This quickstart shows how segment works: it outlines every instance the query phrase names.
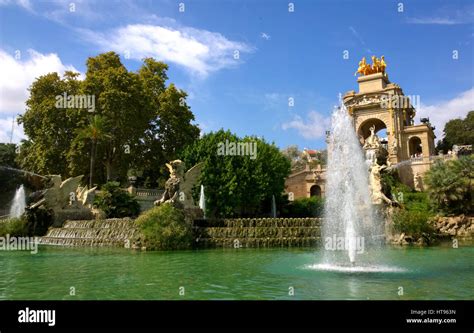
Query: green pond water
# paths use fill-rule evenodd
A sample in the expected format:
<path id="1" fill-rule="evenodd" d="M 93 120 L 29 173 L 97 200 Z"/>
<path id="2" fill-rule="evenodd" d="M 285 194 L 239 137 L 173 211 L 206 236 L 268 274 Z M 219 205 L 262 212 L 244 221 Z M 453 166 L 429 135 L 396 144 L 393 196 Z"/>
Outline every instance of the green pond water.
<path id="1" fill-rule="evenodd" d="M 446 246 L 425 248 L 387 248 L 382 250 L 383 264 L 362 270 L 347 268 L 333 268 L 322 265 L 322 253 L 314 249 L 224 249 L 170 252 L 135 252 L 124 249 L 100 249 L 40 247 L 38 254 L 16 251 L 0 251 L 0 300 L 68 300 L 72 299 L 103 300 L 233 299 L 268 300 L 285 299 L 474 299 L 474 246 L 460 247 L 456 249 Z M 398 296 L 399 287 L 403 287 L 404 296 Z M 75 288 L 75 296 L 70 295 L 71 287 Z M 289 295 L 290 287 L 294 288 L 294 296 Z M 184 287 L 184 296 L 180 296 L 180 287 Z"/>

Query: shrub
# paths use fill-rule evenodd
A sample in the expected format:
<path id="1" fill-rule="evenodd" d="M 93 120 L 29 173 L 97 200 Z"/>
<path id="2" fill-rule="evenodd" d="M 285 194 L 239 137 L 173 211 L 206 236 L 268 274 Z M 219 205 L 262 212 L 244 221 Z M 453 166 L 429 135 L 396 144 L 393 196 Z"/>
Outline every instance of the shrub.
<path id="1" fill-rule="evenodd" d="M 11 218 L 3 220 L 0 220 L 0 237 L 4 237 L 8 234 L 11 236 L 19 237 L 24 236 L 28 236 L 28 231 L 27 222 L 25 218 L 21 217 L 19 218 Z"/>
<path id="2" fill-rule="evenodd" d="M 323 215 L 324 207 L 324 202 L 322 198 L 316 196 L 308 198 L 300 198 L 295 200 L 287 205 L 282 215 L 286 217 L 320 217 Z"/>
<path id="3" fill-rule="evenodd" d="M 469 214 L 473 212 L 474 204 L 473 202 L 474 198 L 473 192 L 474 184 L 474 155 L 460 157 L 459 159 L 445 162 L 438 162 L 426 173 L 425 180 L 428 187 L 428 193 L 434 207 L 441 212 L 451 214 Z"/>
<path id="4" fill-rule="evenodd" d="M 431 214 L 427 212 L 423 211 L 417 211 L 401 210 L 393 215 L 393 224 L 395 231 L 409 235 L 413 236 L 414 238 L 418 238 L 425 234 L 430 236 L 434 234 L 434 230 L 429 221 Z"/>
<path id="5" fill-rule="evenodd" d="M 402 204 L 407 210 L 412 211 L 424 212 L 428 214 L 430 211 L 430 203 L 429 198 L 426 192 L 415 192 L 411 191 L 409 192 L 403 192 L 403 200 Z"/>
<path id="6" fill-rule="evenodd" d="M 143 244 L 147 249 L 158 250 L 164 250 L 187 249 L 191 247 L 193 239 L 192 230 L 191 226 L 185 221 L 185 217 L 183 211 L 174 207 L 170 204 L 162 204 L 147 211 L 140 215 L 135 222 L 141 231 L 144 238 Z"/>
<path id="7" fill-rule="evenodd" d="M 140 207 L 137 201 L 128 193 L 122 190 L 118 182 L 108 182 L 102 187 L 101 192 L 97 194 L 94 201 L 94 205 L 98 208 L 104 211 L 107 217 L 111 218 L 134 217 L 138 215 L 140 211 Z"/>

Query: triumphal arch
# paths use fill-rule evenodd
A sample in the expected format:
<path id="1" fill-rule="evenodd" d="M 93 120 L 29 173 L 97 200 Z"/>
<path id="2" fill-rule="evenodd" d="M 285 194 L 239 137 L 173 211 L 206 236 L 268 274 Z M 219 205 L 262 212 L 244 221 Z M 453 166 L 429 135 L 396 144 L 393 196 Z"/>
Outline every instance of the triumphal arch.
<path id="1" fill-rule="evenodd" d="M 343 97 L 343 101 L 348 111 L 353 118 L 355 129 L 362 145 L 370 135 L 371 128 L 375 127 L 375 132 L 385 129 L 387 140 L 385 144 L 388 155 L 389 165 L 399 165 L 399 174 L 403 182 L 413 187 L 416 177 L 421 177 L 429 168 L 431 163 L 430 156 L 435 154 L 433 128 L 427 119 L 422 119 L 423 123 L 415 125 L 415 117 L 416 113 L 415 106 L 419 106 L 419 96 L 411 96 L 405 95 L 401 87 L 395 83 L 390 82 L 386 70 L 386 65 L 384 57 L 378 58 L 372 55 L 372 64 L 368 64 L 364 58 L 360 61 L 357 73 L 358 91 L 349 91 Z"/>

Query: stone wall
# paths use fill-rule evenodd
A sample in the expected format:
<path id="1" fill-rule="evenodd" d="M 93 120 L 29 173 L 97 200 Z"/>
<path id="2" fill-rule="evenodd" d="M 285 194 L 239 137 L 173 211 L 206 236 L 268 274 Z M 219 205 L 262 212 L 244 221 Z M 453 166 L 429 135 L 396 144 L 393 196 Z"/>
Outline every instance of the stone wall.
<path id="1" fill-rule="evenodd" d="M 448 217 L 438 216 L 433 219 L 432 222 L 434 228 L 439 235 L 444 236 L 469 240 L 474 240 L 474 217 L 472 216 L 458 215 L 460 216 L 452 216 Z"/>
<path id="2" fill-rule="evenodd" d="M 139 234 L 139 231 L 134 224 L 134 220 L 127 218 L 121 219 L 89 220 L 69 220 L 65 222 L 63 227 L 59 228 L 50 228 L 45 236 L 39 238 L 39 244 L 48 245 L 73 246 L 89 246 L 96 247 L 107 246 L 128 247 Z"/>
<path id="3" fill-rule="evenodd" d="M 204 220 L 198 220 L 194 221 L 195 245 L 202 248 L 215 247 L 239 248 L 250 247 L 256 248 L 265 247 L 292 247 L 315 246 L 320 242 L 321 226 L 321 218 L 238 218 L 236 219 Z"/>
<path id="4" fill-rule="evenodd" d="M 320 233 L 321 219 L 317 218 L 235 218 L 237 219 L 197 220 L 193 221 L 193 230 L 195 238 L 195 247 L 200 248 L 224 247 L 231 248 L 305 247 L 316 246 L 320 240 Z M 74 246 L 86 246 L 99 247 L 104 246 L 133 247 L 133 243 L 140 233 L 131 219 L 126 218 L 122 219 L 86 220 L 66 221 L 62 228 L 50 228 L 46 236 L 40 238 L 39 243 L 45 245 Z"/>

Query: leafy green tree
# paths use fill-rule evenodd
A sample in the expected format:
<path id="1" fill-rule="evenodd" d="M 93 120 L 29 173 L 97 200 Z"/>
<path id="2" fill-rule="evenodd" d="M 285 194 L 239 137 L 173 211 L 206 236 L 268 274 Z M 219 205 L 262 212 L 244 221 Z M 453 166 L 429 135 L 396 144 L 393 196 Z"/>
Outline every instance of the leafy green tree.
<path id="1" fill-rule="evenodd" d="M 17 167 L 17 164 L 15 160 L 16 156 L 16 144 L 0 143 L 0 166 L 2 166 L 13 167 L 13 168 Z"/>
<path id="2" fill-rule="evenodd" d="M 192 123 L 195 119 L 186 100 L 187 94 L 183 91 L 177 88 L 171 83 L 167 88 L 164 83 L 167 79 L 166 71 L 168 68 L 166 64 L 158 62 L 151 58 L 146 58 L 138 73 L 143 84 L 147 97 L 147 102 L 149 106 L 154 112 L 154 117 L 144 135 L 140 153 L 141 158 L 136 160 L 134 167 L 143 171 L 142 174 L 143 179 L 148 179 L 159 180 L 163 185 L 166 180 L 167 171 L 165 167 L 165 163 L 176 158 L 179 151 L 199 138 L 199 129 L 196 125 Z"/>
<path id="3" fill-rule="evenodd" d="M 79 130 L 77 136 L 75 140 L 80 140 L 87 139 L 91 141 L 90 163 L 89 184 L 89 188 L 92 188 L 94 183 L 93 181 L 94 177 L 95 162 L 96 154 L 96 148 L 99 141 L 109 138 L 109 135 L 105 133 L 105 129 L 104 120 L 101 116 L 95 115 L 87 126 Z"/>
<path id="4" fill-rule="evenodd" d="M 445 153 L 452 149 L 452 145 L 474 145 L 474 111 L 470 111 L 464 119 L 454 119 L 449 121 L 445 124 L 444 131 L 444 136 L 442 140 L 438 141 L 437 146 L 437 150 L 441 150 Z"/>
<path id="5" fill-rule="evenodd" d="M 322 217 L 324 209 L 324 200 L 319 197 L 314 196 L 309 198 L 300 198 L 288 203 L 283 207 L 282 216 L 287 217 Z"/>
<path id="6" fill-rule="evenodd" d="M 251 137 L 240 138 L 228 131 L 221 130 L 217 132 L 206 134 L 192 145 L 188 146 L 181 156 L 188 168 L 203 161 L 203 170 L 201 176 L 201 183 L 206 187 L 206 207 L 209 212 L 209 216 L 221 217 L 238 215 L 242 216 L 269 213 L 270 205 L 265 203 L 271 202 L 272 195 L 279 197 L 284 189 L 284 182 L 290 171 L 290 162 L 278 149 L 274 144 L 269 144 L 262 139 Z M 225 144 L 226 141 L 230 143 L 241 143 L 256 144 L 256 155 L 254 159 L 249 156 L 229 155 L 218 155 L 218 149 L 220 145 Z"/>
<path id="7" fill-rule="evenodd" d="M 24 169 L 42 174 L 60 174 L 64 176 L 70 176 L 67 157 L 70 146 L 76 135 L 76 129 L 82 125 L 85 119 L 84 110 L 69 108 L 56 108 L 56 96 L 65 94 L 72 95 L 80 94 L 82 82 L 78 80 L 78 73 L 66 72 L 61 79 L 57 73 L 52 73 L 39 77 L 29 88 L 30 96 L 26 103 L 27 107 L 26 112 L 18 118 L 18 122 L 23 125 L 25 134 L 30 138 L 21 145 L 19 160 L 20 166 Z"/>
<path id="8" fill-rule="evenodd" d="M 445 213 L 461 213 L 468 214 L 473 212 L 474 202 L 473 204 L 474 196 L 473 192 L 474 188 L 474 155 L 460 157 L 459 159 L 445 162 L 439 162 L 433 166 L 425 175 L 425 180 L 428 187 L 428 194 L 435 208 Z"/>
<path id="9" fill-rule="evenodd" d="M 101 145 L 97 147 L 97 156 L 105 168 L 106 179 L 125 178 L 128 165 L 132 159 L 131 154 L 135 155 L 135 149 L 153 117 L 153 110 L 147 106 L 142 90 L 142 85 L 138 74 L 128 71 L 122 64 L 118 55 L 113 52 L 107 52 L 94 57 L 90 57 L 87 61 L 86 77 L 84 81 L 84 94 L 95 96 L 95 112 L 102 117 L 103 132 L 109 138 L 103 141 Z"/>
<path id="10" fill-rule="evenodd" d="M 78 80 L 78 73 L 66 72 L 62 79 L 56 72 L 39 77 L 31 86 L 26 113 L 19 118 L 19 123 L 23 124 L 28 140 L 23 142 L 18 159 L 22 168 L 42 174 L 60 174 L 65 177 L 81 174 L 90 174 L 89 182 L 102 184 L 111 179 L 125 180 L 130 168 L 140 169 L 141 174 L 152 183 L 159 177 L 165 178 L 163 171 L 164 163 L 176 157 L 177 152 L 199 137 L 199 128 L 193 124 L 194 116 L 186 102 L 186 93 L 172 84 L 166 85 L 168 65 L 150 58 L 144 59 L 144 63 L 137 72 L 128 71 L 114 52 L 107 52 L 88 59 L 85 81 Z M 56 96 L 65 95 L 85 95 L 95 98 L 95 110 L 69 107 L 61 108 L 56 107 Z"/>

